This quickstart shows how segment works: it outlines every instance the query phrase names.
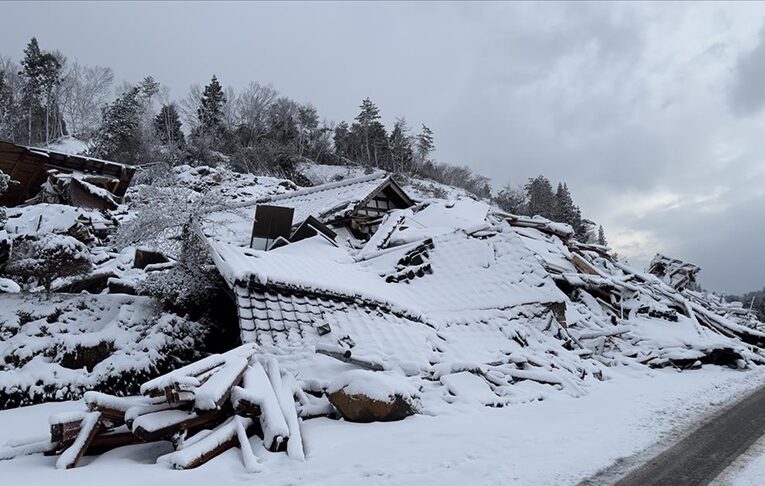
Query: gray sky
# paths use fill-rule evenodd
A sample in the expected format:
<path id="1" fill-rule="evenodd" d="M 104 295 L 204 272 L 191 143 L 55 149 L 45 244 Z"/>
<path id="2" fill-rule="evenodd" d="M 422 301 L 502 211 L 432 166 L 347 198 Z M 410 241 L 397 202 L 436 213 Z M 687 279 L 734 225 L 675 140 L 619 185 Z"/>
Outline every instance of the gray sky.
<path id="1" fill-rule="evenodd" d="M 387 123 L 404 114 L 413 127 L 426 122 L 435 132 L 438 160 L 467 165 L 493 179 L 496 185 L 523 183 L 528 177 L 543 173 L 555 182 L 565 180 L 586 215 L 603 224 L 613 248 L 643 266 L 657 250 L 701 265 L 701 283 L 711 289 L 735 292 L 765 287 L 765 214 L 765 4 L 521 3 L 262 4 L 36 3 L 0 3 L 0 54 L 18 59 L 29 38 L 36 35 L 43 49 L 57 49 L 82 63 L 111 66 L 119 80 L 136 81 L 149 74 L 172 89 L 172 96 L 181 98 L 192 83 L 204 84 L 215 72 L 224 85 L 241 88 L 251 80 L 270 84 L 297 101 L 313 103 L 326 119 L 351 120 L 361 99 L 369 95 L 380 107 Z"/>

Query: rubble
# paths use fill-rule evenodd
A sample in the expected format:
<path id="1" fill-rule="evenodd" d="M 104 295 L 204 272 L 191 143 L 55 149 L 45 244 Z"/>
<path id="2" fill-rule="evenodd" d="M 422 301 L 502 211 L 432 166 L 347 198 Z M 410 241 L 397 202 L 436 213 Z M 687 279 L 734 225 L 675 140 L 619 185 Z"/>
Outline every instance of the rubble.
<path id="1" fill-rule="evenodd" d="M 50 440 L 17 441 L 0 450 L 0 460 L 41 452 L 59 456 L 55 467 L 63 469 L 76 467 L 83 455 L 103 452 L 113 448 L 136 443 L 167 441 L 172 443 L 175 451 L 157 458 L 157 462 L 176 469 L 191 469 L 199 466 L 235 446 L 241 446 L 245 467 L 252 472 L 260 468 L 252 452 L 250 438 L 256 435 L 263 439 L 265 448 L 273 452 L 285 452 L 297 461 L 305 458 L 300 428 L 299 408 L 295 399 L 306 401 L 305 395 L 292 376 L 280 369 L 275 361 L 267 360 L 264 367 L 258 360 L 256 346 L 244 345 L 221 355 L 213 355 L 144 383 L 141 387 L 141 395 L 122 397 L 96 392 L 85 392 L 86 410 L 55 415 L 50 418 Z"/>

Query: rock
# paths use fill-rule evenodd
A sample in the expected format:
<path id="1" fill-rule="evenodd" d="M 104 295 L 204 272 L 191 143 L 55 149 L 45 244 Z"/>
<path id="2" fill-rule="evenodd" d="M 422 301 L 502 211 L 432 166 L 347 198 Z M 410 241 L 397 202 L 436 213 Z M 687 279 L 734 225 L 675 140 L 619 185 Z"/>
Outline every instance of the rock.
<path id="1" fill-rule="evenodd" d="M 419 394 L 403 377 L 387 373 L 362 370 L 355 370 L 341 374 L 327 389 L 327 396 L 332 404 L 347 421 L 358 422 L 393 421 L 401 420 L 415 413 L 419 407 Z"/>

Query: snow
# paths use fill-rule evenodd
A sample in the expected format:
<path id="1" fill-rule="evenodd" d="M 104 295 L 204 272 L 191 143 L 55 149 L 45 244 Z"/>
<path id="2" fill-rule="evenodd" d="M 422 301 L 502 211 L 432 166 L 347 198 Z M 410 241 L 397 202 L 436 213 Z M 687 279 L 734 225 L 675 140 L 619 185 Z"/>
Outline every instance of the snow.
<path id="1" fill-rule="evenodd" d="M 261 411 L 260 421 L 264 436 L 264 442 L 271 445 L 277 437 L 288 438 L 290 433 L 288 425 L 282 412 L 280 403 L 276 396 L 270 381 L 262 365 L 256 360 L 245 373 L 242 387 L 234 387 L 232 394 L 233 402 L 236 406 L 239 400 L 246 400 L 260 407 Z"/>
<path id="2" fill-rule="evenodd" d="M 147 432 L 154 432 L 164 428 L 181 422 L 196 417 L 195 413 L 182 410 L 172 409 L 167 410 L 160 410 L 152 413 L 141 415 L 133 420 L 131 429 L 134 431 L 140 428 Z"/>
<path id="3" fill-rule="evenodd" d="M 485 379 L 473 373 L 466 371 L 459 372 L 443 376 L 439 379 L 448 389 L 450 393 L 456 396 L 458 400 L 470 402 L 477 402 L 483 405 L 489 405 L 498 403 L 497 397 L 491 390 Z"/>
<path id="4" fill-rule="evenodd" d="M 53 152 L 57 152 L 66 154 L 81 155 L 85 154 L 89 148 L 87 142 L 78 139 L 72 136 L 64 136 L 44 146 L 45 148 Z"/>
<path id="5" fill-rule="evenodd" d="M 234 419 L 236 427 L 236 431 L 242 453 L 242 457 L 245 468 L 247 471 L 253 473 L 262 471 L 262 468 L 258 459 L 253 452 L 249 437 L 247 435 L 245 421 L 242 417 L 237 416 Z"/>
<path id="6" fill-rule="evenodd" d="M 98 295 L 36 294 L 0 294 L 0 393 L 12 403 L 26 404 L 43 399 L 71 399 L 101 384 L 111 383 L 112 391 L 123 394 L 128 391 L 124 380 L 126 376 L 144 375 L 162 364 L 161 350 L 193 353 L 194 336 L 203 333 L 201 325 L 167 314 L 162 314 L 156 303 L 146 297 Z M 68 356 L 77 356 L 78 347 L 92 347 L 98 345 L 111 347 L 108 358 L 93 364 L 92 370 L 66 368 Z"/>
<path id="7" fill-rule="evenodd" d="M 336 484 L 469 484 L 572 485 L 618 459 L 628 457 L 656 444 L 670 441 L 692 422 L 717 411 L 746 391 L 765 383 L 765 370 L 738 371 L 706 366 L 689 374 L 670 370 L 641 371 L 623 369 L 584 397 L 575 399 L 559 394 L 545 401 L 502 408 L 475 407 L 467 404 L 446 406 L 437 415 L 417 415 L 398 422 L 358 424 L 319 418 L 301 423 L 307 453 L 305 462 L 292 461 L 280 454 L 267 453 L 260 445 L 253 450 L 263 466 L 256 480 L 262 484 L 283 485 L 299 483 L 303 485 Z M 84 458 L 81 466 L 70 475 L 79 485 L 102 485 L 105 477 L 114 485 L 129 485 L 141 481 L 151 484 L 186 482 L 190 484 L 250 484 L 254 479 L 243 470 L 240 450 L 229 451 L 207 465 L 184 473 L 154 466 L 155 457 L 173 450 L 167 444 L 140 444 L 111 451 L 100 456 Z M 47 404 L 0 412 L 0 444 L 10 438 L 47 433 L 47 416 L 50 412 L 78 408 L 78 403 Z M 46 484 L 66 482 L 70 474 L 62 475 L 53 468 L 56 458 L 36 455 L 0 462 L 0 475 L 21 484 Z"/>
<path id="8" fill-rule="evenodd" d="M 300 420 L 297 415 L 297 410 L 295 405 L 293 388 L 290 382 L 283 379 L 279 366 L 276 360 L 272 358 L 267 362 L 266 367 L 267 374 L 280 408 L 289 430 L 289 439 L 287 445 L 287 452 L 290 457 L 303 461 L 305 457 L 300 427 Z"/>
<path id="9" fill-rule="evenodd" d="M 5 278 L 0 278 L 0 293 L 19 293 L 21 290 L 20 286 L 12 280 Z"/>
<path id="10" fill-rule="evenodd" d="M 330 384 L 327 389 L 328 395 L 343 390 L 346 395 L 362 395 L 380 401 L 391 402 L 395 395 L 407 398 L 419 398 L 419 392 L 404 378 L 399 375 L 388 372 L 376 372 L 365 370 L 351 370 L 338 375 Z"/>
<path id="11" fill-rule="evenodd" d="M 203 384 L 195 390 L 195 409 L 200 410 L 213 410 L 218 408 L 218 405 L 236 380 L 244 371 L 248 364 L 248 360 L 243 357 L 233 357 L 226 360 L 221 369 L 216 372 Z"/>
<path id="12" fill-rule="evenodd" d="M 237 435 L 237 424 L 235 420 L 239 420 L 239 417 L 232 417 L 203 438 L 179 450 L 158 459 L 159 463 L 166 464 L 173 468 L 182 469 L 187 467 L 205 453 L 230 440 Z M 251 419 L 241 418 L 247 428 L 251 423 Z"/>

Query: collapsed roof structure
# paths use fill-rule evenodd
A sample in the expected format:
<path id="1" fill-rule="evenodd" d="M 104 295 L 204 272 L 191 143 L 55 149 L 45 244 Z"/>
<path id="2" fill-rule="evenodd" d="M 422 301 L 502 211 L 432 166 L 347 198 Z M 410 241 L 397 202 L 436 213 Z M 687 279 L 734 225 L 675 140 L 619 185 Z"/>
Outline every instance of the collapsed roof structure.
<path id="1" fill-rule="evenodd" d="M 541 398 L 552 386 L 578 396 L 588 381 L 604 378 L 610 365 L 695 367 L 707 362 L 739 367 L 764 361 L 757 348 L 765 345 L 765 334 L 738 321 L 734 312 L 723 316 L 705 296 L 671 286 L 653 275 L 636 270 L 613 258 L 608 248 L 574 241 L 572 228 L 537 217 L 531 218 L 502 213 L 481 202 L 465 198 L 454 201 L 431 201 L 388 212 L 362 246 L 333 245 L 324 238 L 309 238 L 268 251 L 255 250 L 235 241 L 209 240 L 214 261 L 236 298 L 242 342 L 258 344 L 261 355 L 277 358 L 284 367 L 309 382 L 324 383 L 347 366 L 350 358 L 358 366 L 436 380 L 455 396 L 466 383 L 452 376 L 467 371 L 485 390 L 485 404 L 498 405 Z M 294 204 L 297 221 L 313 213 L 330 221 L 340 221 L 359 206 L 343 200 L 333 206 L 327 188 L 321 187 L 269 199 L 269 203 L 288 201 Z M 349 186 L 366 184 L 364 177 Z M 342 355 L 344 363 L 330 359 Z"/>
<path id="2" fill-rule="evenodd" d="M 319 221 L 341 239 L 365 240 L 374 234 L 382 219 L 390 210 L 407 208 L 413 205 L 413 201 L 388 173 L 376 172 L 371 174 L 261 198 L 245 202 L 211 216 L 204 228 L 205 233 L 217 240 L 232 241 L 241 246 L 247 246 L 259 249 L 267 249 L 280 236 L 287 239 L 306 222 L 315 225 Z M 273 238 L 262 237 L 269 231 L 259 232 L 258 208 L 271 207 L 289 208 L 293 210 L 291 215 L 279 216 L 290 220 L 285 223 L 276 221 L 275 227 L 287 227 L 286 231 L 277 231 Z M 243 235 L 250 235 L 246 240 Z"/>
<path id="3" fill-rule="evenodd" d="M 119 163 L 39 148 L 24 146 L 0 140 L 0 169 L 16 181 L 0 199 L 0 205 L 11 207 L 23 204 L 33 197 L 46 193 L 39 202 L 52 202 L 51 197 L 59 197 L 68 204 L 99 209 L 114 209 L 118 201 L 124 196 L 135 172 L 136 168 Z"/>
<path id="4" fill-rule="evenodd" d="M 663 282 L 677 290 L 684 290 L 696 282 L 696 275 L 702 270 L 698 266 L 681 260 L 668 257 L 661 254 L 657 254 L 649 264 L 648 272 L 660 278 Z"/>

